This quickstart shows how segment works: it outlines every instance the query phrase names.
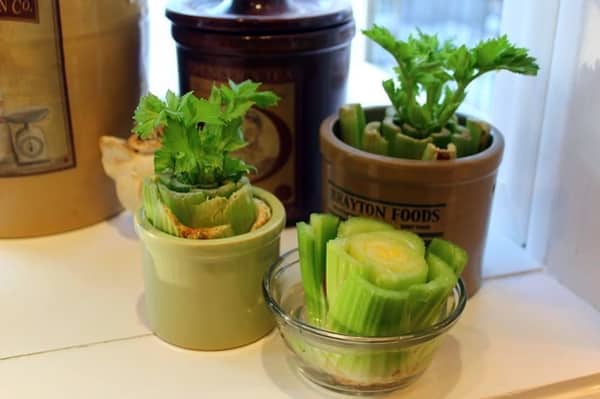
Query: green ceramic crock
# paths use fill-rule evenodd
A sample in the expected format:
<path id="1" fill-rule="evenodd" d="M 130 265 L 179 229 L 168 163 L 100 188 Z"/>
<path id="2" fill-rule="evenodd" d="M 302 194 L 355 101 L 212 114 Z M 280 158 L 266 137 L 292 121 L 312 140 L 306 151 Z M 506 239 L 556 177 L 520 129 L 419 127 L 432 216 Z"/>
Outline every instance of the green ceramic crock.
<path id="1" fill-rule="evenodd" d="M 262 278 L 268 267 L 276 261 L 279 255 L 280 234 L 285 224 L 285 212 L 282 204 L 275 196 L 260 188 L 253 188 L 255 196 L 262 199 L 270 206 L 272 213 L 270 221 L 255 231 L 228 238 L 205 240 L 196 240 L 174 237 L 156 229 L 145 219 L 142 208 L 135 214 L 135 229 L 142 242 L 146 308 L 150 325 L 155 334 L 167 342 L 184 348 L 200 350 L 221 350 L 242 346 L 255 341 L 267 334 L 274 326 L 274 321 L 264 302 L 261 287 Z"/>

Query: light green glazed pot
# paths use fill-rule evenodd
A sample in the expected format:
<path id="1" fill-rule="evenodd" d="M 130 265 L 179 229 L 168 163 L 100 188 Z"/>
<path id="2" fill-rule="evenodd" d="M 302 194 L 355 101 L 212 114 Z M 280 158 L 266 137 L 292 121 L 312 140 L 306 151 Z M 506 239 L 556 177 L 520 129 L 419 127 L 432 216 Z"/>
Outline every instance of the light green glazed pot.
<path id="1" fill-rule="evenodd" d="M 282 204 L 275 196 L 259 188 L 253 188 L 255 196 L 265 201 L 273 212 L 269 222 L 255 231 L 233 237 L 209 240 L 193 240 L 171 236 L 156 229 L 146 220 L 141 209 L 135 214 L 135 229 L 142 242 L 146 309 L 152 330 L 165 341 L 184 348 L 200 350 L 223 350 L 251 343 L 266 335 L 274 326 L 274 321 L 264 302 L 261 287 L 262 279 L 268 267 L 275 263 L 279 255 L 280 234 L 285 224 L 285 212 Z"/>

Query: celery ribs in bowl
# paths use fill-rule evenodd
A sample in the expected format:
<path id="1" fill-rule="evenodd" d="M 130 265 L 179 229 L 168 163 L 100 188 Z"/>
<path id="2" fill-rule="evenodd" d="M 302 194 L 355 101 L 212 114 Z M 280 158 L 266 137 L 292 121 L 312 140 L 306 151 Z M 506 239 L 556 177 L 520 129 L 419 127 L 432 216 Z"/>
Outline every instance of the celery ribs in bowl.
<path id="1" fill-rule="evenodd" d="M 299 248 L 282 256 L 270 269 L 264 279 L 264 292 L 267 303 L 275 315 L 281 335 L 291 351 L 301 373 L 318 384 L 345 393 L 373 393 L 389 391 L 408 385 L 422 374 L 429 365 L 444 333 L 457 321 L 466 304 L 466 291 L 459 276 L 467 262 L 467 253 L 455 244 L 436 238 L 427 245 L 417 234 L 397 229 L 380 221 L 363 218 L 352 218 L 341 223 L 336 216 L 325 214 L 312 214 L 309 223 L 299 223 L 297 227 Z"/>

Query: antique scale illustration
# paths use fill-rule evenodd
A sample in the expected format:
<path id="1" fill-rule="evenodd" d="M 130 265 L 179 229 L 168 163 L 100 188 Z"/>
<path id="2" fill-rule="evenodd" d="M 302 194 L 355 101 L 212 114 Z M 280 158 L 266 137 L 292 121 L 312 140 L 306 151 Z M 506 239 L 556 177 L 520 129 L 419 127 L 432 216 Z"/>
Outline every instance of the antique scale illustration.
<path id="1" fill-rule="evenodd" d="M 59 5 L 57 0 L 41 2 L 37 0 L 0 0 L 0 47 L 2 51 L 0 58 L 0 177 L 20 176 L 48 172 L 73 167 L 75 163 L 72 140 L 61 36 Z M 19 46 L 11 45 L 15 40 L 19 41 Z"/>

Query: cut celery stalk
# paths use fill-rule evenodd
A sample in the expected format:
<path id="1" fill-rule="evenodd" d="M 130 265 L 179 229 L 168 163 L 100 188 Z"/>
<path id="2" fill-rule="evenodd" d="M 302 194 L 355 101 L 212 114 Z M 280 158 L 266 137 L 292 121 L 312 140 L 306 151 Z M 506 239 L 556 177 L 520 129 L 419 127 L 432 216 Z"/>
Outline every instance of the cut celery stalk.
<path id="1" fill-rule="evenodd" d="M 347 144 L 359 149 L 361 148 L 363 131 L 365 127 L 365 115 L 361 105 L 359 104 L 348 104 L 341 107 L 339 111 L 339 120 L 342 140 Z"/>
<path id="2" fill-rule="evenodd" d="M 466 126 L 473 138 L 475 148 L 475 152 L 478 152 L 484 149 L 485 147 L 482 148 L 482 143 L 486 142 L 489 134 L 489 125 L 483 122 L 478 121 L 469 119 L 466 124 Z"/>
<path id="3" fill-rule="evenodd" d="M 380 131 L 381 129 L 381 135 L 387 140 L 389 148 L 388 147 L 388 152 L 394 145 L 396 134 L 402 133 L 401 128 L 394 122 L 393 117 L 386 117 L 381 124 Z"/>
<path id="4" fill-rule="evenodd" d="M 428 277 L 428 281 L 434 281 L 439 284 L 445 286 L 450 290 L 456 284 L 458 277 L 453 270 L 450 265 L 441 258 L 432 253 L 428 253 L 426 256 L 427 262 L 429 266 Z"/>
<path id="5" fill-rule="evenodd" d="M 205 192 L 199 190 L 187 192 L 179 192 L 171 190 L 164 184 L 159 182 L 157 184 L 161 197 L 165 204 L 175 215 L 182 224 L 195 227 L 192 221 L 192 207 L 201 203 L 207 199 L 207 196 Z"/>
<path id="6" fill-rule="evenodd" d="M 413 286 L 406 290 L 397 291 L 379 288 L 358 274 L 351 274 L 330 306 L 326 325 L 331 330 L 353 335 L 370 336 L 392 336 L 421 330 L 438 322 L 444 315 L 447 297 L 456 281 L 456 277 L 450 268 L 440 259 L 435 259 L 435 255 L 431 255 L 430 282 Z M 358 382 L 372 383 L 379 381 L 383 383 L 388 379 L 401 374 L 413 375 L 422 372 L 439 344 L 439 338 L 429 342 L 393 351 L 388 350 L 363 352 L 333 352 L 320 351 L 313 355 L 322 357 L 324 367 L 335 372 L 334 374 Z"/>
<path id="7" fill-rule="evenodd" d="M 422 160 L 451 160 L 457 158 L 457 154 L 456 147 L 453 143 L 449 143 L 446 149 L 439 148 L 430 142 L 426 147 L 422 155 Z"/>
<path id="8" fill-rule="evenodd" d="M 157 183 L 150 178 L 146 178 L 143 183 L 142 195 L 143 199 L 144 213 L 147 220 L 157 229 L 171 235 L 179 237 L 180 233 L 175 215 L 163 204 L 158 187 Z"/>
<path id="9" fill-rule="evenodd" d="M 466 259 L 461 258 L 461 252 L 447 246 L 445 240 L 433 239 L 433 246 L 426 250 L 422 239 L 413 233 L 395 229 L 389 224 L 368 218 L 354 217 L 339 225 L 337 238 L 327 241 L 316 237 L 317 226 L 323 226 L 326 219 L 311 215 L 311 225 L 304 223 L 298 224 L 301 269 L 305 291 L 306 318 L 309 323 L 339 333 L 357 336 L 392 336 L 414 332 L 430 327 L 446 316 L 448 298 L 458 279 L 456 271 L 461 271 Z M 429 342 L 405 348 L 362 351 L 330 349 L 326 347 L 290 344 L 298 355 L 343 380 L 372 384 L 380 382 L 384 384 L 400 374 L 413 375 L 423 372 L 439 342 L 439 337 Z M 306 278 L 303 268 L 309 268 L 313 274 L 316 269 L 316 246 L 326 241 L 326 307 L 319 301 L 323 292 L 323 287 L 313 275 Z M 412 274 L 418 275 L 418 279 L 403 281 Z M 310 308 L 316 308 L 320 312 L 318 317 Z"/>
<path id="10" fill-rule="evenodd" d="M 397 133 L 390 149 L 390 155 L 400 158 L 411 159 L 421 159 L 422 155 L 426 148 L 432 141 L 431 137 L 428 137 L 421 139 L 414 138 L 402 133 Z"/>
<path id="11" fill-rule="evenodd" d="M 327 329 L 345 334 L 363 336 L 391 336 L 400 334 L 409 330 L 408 305 L 408 293 L 404 291 L 397 291 L 385 289 L 376 286 L 357 274 L 351 274 L 345 281 L 335 298 L 330 304 L 326 325 Z"/>
<path id="12" fill-rule="evenodd" d="M 368 152 L 381 155 L 388 155 L 389 149 L 389 144 L 387 140 L 381 135 L 380 131 L 381 123 L 379 122 L 371 122 L 366 125 L 363 133 L 362 142 L 362 149 Z"/>
<path id="13" fill-rule="evenodd" d="M 378 287 L 395 290 L 406 289 L 412 285 L 427 282 L 428 266 L 424 258 L 424 245 L 421 239 L 413 233 L 397 230 L 357 234 L 348 238 L 347 253 L 369 269 L 368 280 Z"/>
<path id="14" fill-rule="evenodd" d="M 458 246 L 446 240 L 438 238 L 433 238 L 427 249 L 427 253 L 435 255 L 441 259 L 452 268 L 456 276 L 460 276 L 468 261 L 468 255 L 466 251 Z"/>
<path id="15" fill-rule="evenodd" d="M 231 225 L 235 235 L 242 234 L 248 232 L 256 220 L 257 215 L 257 211 L 251 186 L 249 185 L 243 185 L 240 189 L 236 191 L 228 198 L 228 202 L 223 211 L 224 221 Z"/>
<path id="16" fill-rule="evenodd" d="M 330 240 L 334 239 L 337 234 L 338 225 L 340 224 L 340 218 L 334 215 L 318 213 L 314 213 L 310 215 L 310 224 L 313 230 L 314 238 L 314 252 L 315 250 L 314 261 L 315 277 L 319 280 L 314 283 L 321 287 L 318 306 L 319 310 L 318 318 L 322 321 L 327 311 L 326 287 L 325 285 L 327 257 L 327 244 Z"/>
<path id="17" fill-rule="evenodd" d="M 474 153 L 472 145 L 470 135 L 456 134 L 452 136 L 451 142 L 456 146 L 457 152 L 457 158 L 465 157 Z"/>
<path id="18" fill-rule="evenodd" d="M 397 230 L 391 225 L 379 220 L 362 217 L 352 217 L 341 223 L 338 229 L 338 237 L 350 237 L 359 234 L 384 232 L 381 237 L 390 237 L 394 240 L 398 240 L 403 244 L 407 245 L 421 256 L 425 256 L 425 247 L 423 239 L 415 233 L 405 230 Z"/>
<path id="19" fill-rule="evenodd" d="M 359 262 L 347 253 L 348 240 L 344 238 L 337 238 L 328 242 L 327 249 L 326 283 L 327 293 L 327 303 L 329 304 L 334 301 L 340 289 L 351 274 L 356 274 L 367 278 L 368 269 L 365 265 Z"/>
<path id="20" fill-rule="evenodd" d="M 446 129 L 450 131 L 451 134 L 457 132 L 459 124 L 458 123 L 458 119 L 456 115 L 456 114 L 449 119 L 445 127 Z"/>
<path id="21" fill-rule="evenodd" d="M 411 327 L 414 331 L 426 328 L 438 322 L 443 315 L 448 296 L 456 283 L 457 277 L 451 267 L 438 257 L 430 253 L 426 256 L 429 267 L 428 283 L 414 285 L 408 288 L 410 309 Z"/>
<path id="22" fill-rule="evenodd" d="M 231 194 L 229 198 L 219 196 L 205 200 L 204 202 L 190 206 L 191 216 L 191 227 L 211 227 L 230 224 L 235 234 L 241 234 L 249 231 L 256 218 L 256 207 L 253 198 L 252 190 L 250 185 L 242 185 L 239 189 Z"/>
<path id="23" fill-rule="evenodd" d="M 409 124 L 407 123 L 403 123 L 401 127 L 402 131 L 403 134 L 410 137 L 417 139 L 422 139 L 426 137 L 428 135 L 423 132 L 421 132 Z"/>
<path id="24" fill-rule="evenodd" d="M 449 143 L 451 142 L 451 137 L 452 139 L 451 133 L 449 129 L 444 128 L 440 132 L 434 133 L 431 134 L 431 138 L 433 139 L 433 143 L 436 147 L 441 148 L 446 148 Z"/>
<path id="25" fill-rule="evenodd" d="M 327 243 L 336 237 L 338 226 L 340 221 L 338 217 L 330 214 L 320 214 L 314 213 L 310 215 L 310 224 L 313 230 L 314 238 L 314 258 L 316 273 L 320 279 L 319 284 L 322 285 L 324 281 L 326 272 L 326 251 Z"/>
<path id="26" fill-rule="evenodd" d="M 472 129 L 468 129 L 464 126 L 460 126 L 457 133 L 451 136 L 451 142 L 456 146 L 457 150 L 457 157 L 461 157 L 468 156 L 474 154 L 478 151 L 481 132 L 475 128 L 474 124 Z"/>
<path id="27" fill-rule="evenodd" d="M 297 230 L 298 245 L 300 260 L 300 268 L 304 292 L 304 308 L 307 321 L 316 326 L 320 326 L 326 311 L 325 299 L 322 282 L 323 278 L 322 271 L 317 269 L 317 258 L 315 248 L 315 233 L 313 227 L 303 221 L 296 224 Z"/>
<path id="28" fill-rule="evenodd" d="M 161 182 L 156 183 L 163 204 L 173 213 L 181 224 L 192 229 L 219 227 L 219 229 L 202 231 L 214 231 L 216 235 L 214 238 L 245 233 L 249 231 L 256 218 L 256 208 L 251 187 L 246 180 L 241 179 L 238 183 L 230 182 L 213 189 L 206 189 L 194 188 L 187 192 L 180 192 L 172 190 L 165 184 Z M 203 236 L 201 232 L 197 231 L 198 236 Z M 222 227 L 228 225 L 228 228 Z"/>
<path id="29" fill-rule="evenodd" d="M 483 130 L 481 125 L 471 120 L 468 120 L 466 128 L 470 135 L 471 141 L 470 141 L 472 149 L 472 154 L 479 152 Z"/>
<path id="30" fill-rule="evenodd" d="M 394 230 L 393 226 L 389 224 L 379 220 L 362 217 L 350 217 L 345 221 L 340 224 L 338 230 L 338 237 L 348 237 L 352 235 L 356 234 L 379 231 L 385 231 Z"/>

